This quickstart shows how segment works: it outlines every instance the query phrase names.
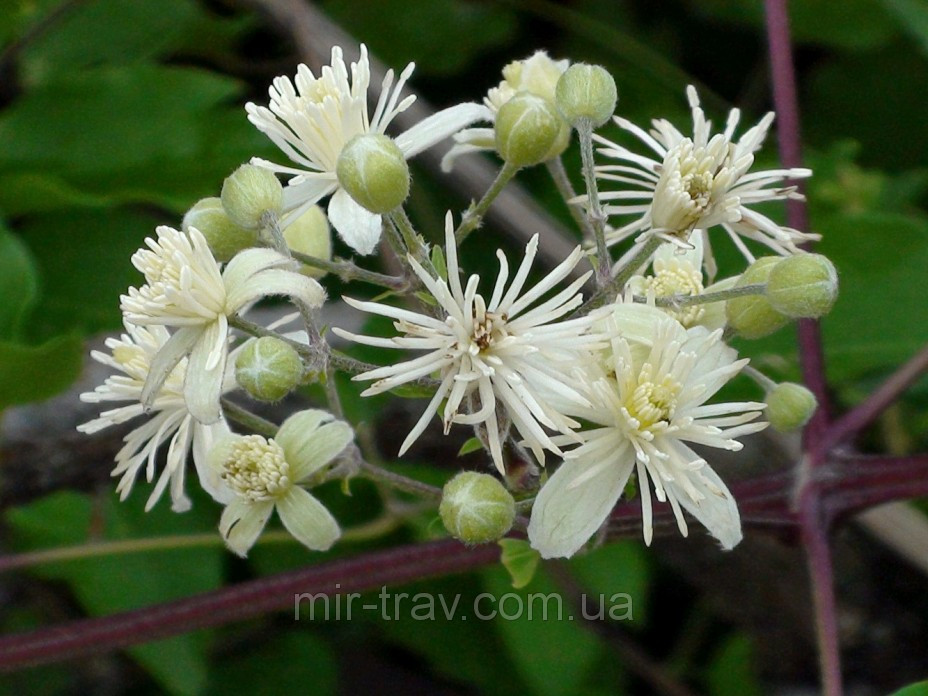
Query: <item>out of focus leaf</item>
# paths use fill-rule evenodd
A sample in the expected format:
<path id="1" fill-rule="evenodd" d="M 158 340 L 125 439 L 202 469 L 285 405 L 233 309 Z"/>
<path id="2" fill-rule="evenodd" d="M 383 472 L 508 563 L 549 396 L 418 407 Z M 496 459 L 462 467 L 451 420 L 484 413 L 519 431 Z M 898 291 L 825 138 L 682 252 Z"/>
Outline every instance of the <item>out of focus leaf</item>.
<path id="1" fill-rule="evenodd" d="M 497 6 L 453 0 L 394 0 L 389 3 L 371 3 L 366 0 L 330 0 L 323 3 L 325 10 L 354 36 L 365 42 L 376 56 L 389 65 L 402 69 L 410 60 L 417 63 L 417 74 L 440 75 L 456 72 L 473 60 L 480 60 L 487 50 L 508 43 L 517 26 L 516 19 L 512 13 Z"/>
<path id="2" fill-rule="evenodd" d="M 607 608 L 614 608 L 614 615 L 630 622 L 630 626 L 644 625 L 646 615 L 647 598 L 650 576 L 650 567 L 647 554 L 640 542 L 632 540 L 606 544 L 588 553 L 571 559 L 570 565 L 587 591 L 593 594 L 588 604 L 592 610 L 594 601 L 601 601 Z"/>
<path id="3" fill-rule="evenodd" d="M 520 539 L 505 538 L 498 541 L 502 551 L 500 560 L 502 564 L 510 574 L 513 588 L 520 589 L 529 584 L 533 578 L 540 562 L 540 554 L 532 548 L 526 540 Z"/>
<path id="4" fill-rule="evenodd" d="M 11 405 L 43 400 L 63 390 L 77 379 L 82 363 L 83 341 L 72 334 L 51 339 L 45 343 L 37 346 L 28 346 L 0 340 L 0 410 Z"/>
<path id="5" fill-rule="evenodd" d="M 496 611 L 494 624 L 508 650 L 509 656 L 515 668 L 531 688 L 532 692 L 541 696 L 571 695 L 582 692 L 581 686 L 590 674 L 592 668 L 603 652 L 603 645 L 581 624 L 583 617 L 574 615 L 576 611 L 545 574 L 539 572 L 528 586 L 520 590 L 513 590 L 510 579 L 504 568 L 494 567 L 483 572 L 485 587 L 491 598 L 481 604 L 480 610 L 485 615 Z"/>
<path id="6" fill-rule="evenodd" d="M 734 634 L 724 642 L 709 662 L 706 678 L 709 696 L 759 696 L 763 693 L 752 665 L 753 650 L 750 640 L 743 635 Z"/>
<path id="7" fill-rule="evenodd" d="M 923 681 L 911 684 L 893 693 L 891 696 L 928 696 L 928 681 Z"/>
<path id="8" fill-rule="evenodd" d="M 186 549 L 96 557 L 37 566 L 34 572 L 43 577 L 66 581 L 84 608 L 94 615 L 102 615 L 141 607 L 209 590 L 220 585 L 223 551 L 218 547 L 212 548 Z M 24 507 L 8 509 L 5 518 L 20 546 L 27 544 L 32 548 L 47 548 L 88 542 L 93 511 L 89 497 L 69 492 L 61 492 Z M 175 694 L 200 694 L 207 683 L 206 634 L 190 633 L 184 635 L 130 648 L 129 652 L 169 692 Z M 200 514 L 175 515 L 164 502 L 146 515 L 140 508 L 143 498 L 139 497 L 129 503 L 121 505 L 111 498 L 105 507 L 106 539 L 126 539 L 155 534 L 189 533 L 198 526 L 206 531 L 210 512 L 205 506 Z"/>
<path id="9" fill-rule="evenodd" d="M 8 231 L 0 224 L 0 340 L 16 339 L 23 318 L 35 299 L 37 288 L 36 268 L 28 250 L 18 238 Z"/>
<path id="10" fill-rule="evenodd" d="M 882 3 L 892 16 L 898 20 L 899 26 L 902 30 L 910 34 L 919 44 L 924 52 L 928 55 L 928 5 L 922 0 L 882 0 Z"/>
<path id="11" fill-rule="evenodd" d="M 249 644 L 246 650 L 227 656 L 215 664 L 211 672 L 209 688 L 206 692 L 209 696 L 224 696 L 231 693 L 252 694 L 287 694 L 310 693 L 321 696 L 337 693 L 337 665 L 333 651 L 329 644 L 306 628 L 298 626 L 293 630 L 268 636 L 257 645 Z"/>

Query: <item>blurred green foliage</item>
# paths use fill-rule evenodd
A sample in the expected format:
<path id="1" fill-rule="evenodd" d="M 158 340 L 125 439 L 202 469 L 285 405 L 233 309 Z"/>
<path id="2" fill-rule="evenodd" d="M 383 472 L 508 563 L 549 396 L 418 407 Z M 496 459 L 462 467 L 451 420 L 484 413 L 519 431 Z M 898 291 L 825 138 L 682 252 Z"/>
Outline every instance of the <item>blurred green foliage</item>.
<path id="1" fill-rule="evenodd" d="M 271 77 L 295 70 L 294 48 L 245 4 L 191 0 L 91 0 L 63 5 L 60 0 L 8 0 L 0 12 L 0 407 L 48 398 L 77 377 L 87 335 L 119 329 L 118 295 L 140 280 L 127 259 L 158 224 L 178 224 L 183 212 L 200 197 L 217 194 L 223 177 L 251 156 L 282 158 L 246 120 L 242 105 L 247 98 L 263 102 Z M 791 6 L 802 103 L 806 158 L 817 174 L 807 186 L 813 225 L 840 274 L 842 295 L 823 327 L 830 380 L 841 397 L 853 402 L 928 339 L 923 286 L 928 260 L 928 131 L 925 127 L 925 95 L 928 91 L 928 5 L 922 0 L 792 0 Z M 620 113 L 637 122 L 668 116 L 686 130 L 685 84 L 696 83 L 714 121 L 721 123 L 730 104 L 742 106 L 749 124 L 769 108 L 761 0 L 573 1 L 329 0 L 321 7 L 396 69 L 416 60 L 416 86 L 437 105 L 477 99 L 498 82 L 502 65 L 544 47 L 554 56 L 603 63 L 616 76 Z M 129 676 L 134 693 L 335 693 L 351 667 L 341 656 L 366 651 L 429 671 L 434 682 L 488 694 L 640 693 L 641 686 L 614 656 L 610 644 L 574 621 L 413 621 L 366 617 L 358 623 L 268 621 L 174 638 L 129 650 L 140 671 Z M 215 548 L 152 552 L 37 566 L 33 576 L 63 590 L 83 611 L 96 616 L 201 592 L 245 576 L 279 571 L 369 547 L 371 542 L 315 556 L 293 545 L 257 547 L 247 566 Z M 87 541 L 212 532 L 219 512 L 206 500 L 182 517 L 161 509 L 142 514 L 140 491 L 126 504 L 66 492 L 5 513 L 12 548 L 25 551 Z M 602 548 L 569 564 L 593 595 L 623 592 L 633 597 L 632 635 L 661 633 L 665 651 L 678 632 L 653 625 L 654 562 L 637 541 Z M 761 693 L 750 637 L 727 627 L 706 658 L 682 666 L 683 675 L 714 696 Z M 518 591 L 503 568 L 416 585 L 403 591 L 460 594 L 463 607 L 483 592 L 523 597 L 557 588 L 544 566 Z M 435 239 L 445 210 L 466 205 L 418 169 L 410 208 Z M 797 377 L 794 336 L 788 328 L 766 340 L 738 346 L 779 378 Z M 349 498 L 334 486 L 321 492 L 345 526 L 365 523 L 381 510 L 375 488 L 353 483 Z M 27 671 L 0 685 L 0 694 L 73 692 L 73 676 L 61 669 Z M 355 385 L 338 378 L 352 422 L 375 422 L 387 397 L 361 400 Z M 4 631 L 57 621 L 59 613 L 28 607 L 2 614 Z M 926 433 L 924 386 L 903 404 L 903 429 Z M 433 515 L 425 514 L 384 541 L 391 543 L 434 535 Z M 464 250 L 467 270 L 488 271 L 495 263 L 485 244 Z M 439 485 L 447 473 L 415 462 L 396 466 Z M 563 206 L 546 183 L 541 201 L 556 217 L 567 220 Z M 761 155 L 763 165 L 775 166 L 773 143 Z M 736 268 L 734 253 L 722 253 L 723 270 Z M 361 347 L 357 357 L 377 361 L 381 356 Z M 577 152 L 570 151 L 566 162 L 576 172 Z M 528 172 L 525 181 L 543 182 L 540 173 Z M 924 693 L 923 685 L 899 693 Z"/>

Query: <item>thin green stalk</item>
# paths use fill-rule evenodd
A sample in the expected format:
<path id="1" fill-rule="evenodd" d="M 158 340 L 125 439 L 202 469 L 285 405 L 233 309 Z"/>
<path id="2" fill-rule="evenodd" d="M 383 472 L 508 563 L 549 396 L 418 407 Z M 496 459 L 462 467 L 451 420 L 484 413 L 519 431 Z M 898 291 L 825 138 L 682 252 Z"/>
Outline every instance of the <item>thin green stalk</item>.
<path id="1" fill-rule="evenodd" d="M 604 288 L 609 284 L 611 275 L 611 260 L 605 240 L 605 223 L 606 219 L 600 203 L 595 173 L 595 165 L 593 157 L 592 124 L 588 119 L 583 119 L 576 125 L 580 143 L 583 173 L 589 201 L 587 215 L 596 246 L 598 262 L 596 268 L 596 277 L 597 287 Z"/>
<path id="2" fill-rule="evenodd" d="M 595 234 L 588 218 L 577 205 L 570 203 L 577 195 L 565 169 L 562 158 L 559 156 L 545 162 L 546 168 L 573 219 L 582 232 L 585 242 L 594 243 L 595 239 Z"/>
<path id="3" fill-rule="evenodd" d="M 439 277 L 430 260 L 425 242 L 415 229 L 402 206 L 389 213 L 389 220 L 395 225 L 401 236 L 404 244 L 410 255 L 435 278 Z"/>
<path id="4" fill-rule="evenodd" d="M 328 272 L 339 277 L 342 281 L 347 282 L 358 280 L 400 292 L 404 291 L 408 286 L 406 279 L 402 277 L 383 274 L 365 269 L 358 266 L 353 262 L 341 259 L 337 259 L 330 261 L 300 253 L 291 250 L 291 256 L 305 265 Z"/>
<path id="5" fill-rule="evenodd" d="M 468 209 L 464 214 L 461 222 L 455 232 L 455 240 L 457 244 L 461 244 L 469 234 L 478 228 L 490 205 L 519 170 L 519 167 L 506 162 L 502 167 L 490 187 L 479 201 Z"/>
<path id="6" fill-rule="evenodd" d="M 690 306 L 729 300 L 733 298 L 754 295 L 764 295 L 766 291 L 766 283 L 758 283 L 713 292 L 694 295 L 677 295 L 658 297 L 654 299 L 656 306 L 674 309 Z M 634 296 L 634 301 L 638 303 L 648 303 L 648 298 L 641 296 Z"/>
<path id="7" fill-rule="evenodd" d="M 224 414 L 232 420 L 253 432 L 268 437 L 274 437 L 278 429 L 277 425 L 259 416 L 236 404 L 224 396 L 221 400 Z"/>
<path id="8" fill-rule="evenodd" d="M 440 499 L 443 491 L 439 488 L 393 472 L 365 461 L 360 460 L 360 472 L 366 477 L 375 481 L 387 484 L 395 488 L 434 499 Z"/>
<path id="9" fill-rule="evenodd" d="M 642 244 L 641 248 L 606 286 L 602 287 L 588 300 L 575 311 L 571 316 L 582 316 L 592 310 L 614 301 L 617 296 L 624 288 L 627 282 L 652 255 L 661 244 L 663 240 L 652 236 Z"/>

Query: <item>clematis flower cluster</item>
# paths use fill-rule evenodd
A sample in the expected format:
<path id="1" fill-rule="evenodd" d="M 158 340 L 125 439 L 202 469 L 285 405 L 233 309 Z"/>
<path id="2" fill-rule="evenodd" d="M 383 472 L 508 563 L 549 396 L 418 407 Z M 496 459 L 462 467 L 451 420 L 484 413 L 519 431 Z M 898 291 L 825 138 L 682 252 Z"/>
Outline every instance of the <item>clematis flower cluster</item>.
<path id="1" fill-rule="evenodd" d="M 414 68 L 388 72 L 372 94 L 371 60 L 362 44 L 359 59 L 347 66 L 340 47 L 317 75 L 305 66 L 272 82 L 269 106 L 246 105 L 247 118 L 293 162 L 287 166 L 255 158 L 227 179 L 220 197 L 197 202 L 180 230 L 163 225 L 130 260 L 145 280 L 120 297 L 125 333 L 91 356 L 115 372 L 82 399 L 108 408 L 78 429 L 87 434 L 143 417 L 116 456 L 117 493 L 125 500 L 142 474 L 153 485 L 146 510 L 168 490 L 175 511 L 191 506 L 185 487 L 192 478 L 222 507 L 218 530 L 233 553 L 246 556 L 274 514 L 308 550 L 327 551 L 342 532 L 315 485 L 360 473 L 388 485 L 419 491 L 422 486 L 376 464 L 387 457 L 415 455 L 414 443 L 436 432 L 469 431 L 491 475 L 472 473 L 447 488 L 442 519 L 456 520 L 448 531 L 466 543 L 485 543 L 519 523 L 542 558 L 569 557 L 608 534 L 612 512 L 629 490 L 640 502 L 643 541 L 652 543 L 658 506 L 664 506 L 685 537 L 694 518 L 728 550 L 744 536 L 736 499 L 713 464 L 713 450 L 740 451 L 745 438 L 765 429 L 764 412 L 772 393 L 780 394 L 773 424 L 800 428 L 815 408 L 814 398 L 750 370 L 765 396 L 724 401 L 717 395 L 747 367 L 732 341 L 763 336 L 797 318 L 822 316 L 836 299 L 837 277 L 828 260 L 801 248 L 818 235 L 780 225 L 755 205 L 802 197 L 795 182 L 812 174 L 802 167 L 752 171 L 774 117 L 770 113 L 736 139 L 740 113 L 733 108 L 723 130 L 715 133 L 692 86 L 686 92 L 693 120 L 691 136 L 658 118 L 648 132 L 618 115 L 613 122 L 650 150 L 646 155 L 590 132 L 614 109 L 617 88 L 604 68 L 551 59 L 544 51 L 505 66 L 501 82 L 479 103 L 463 102 L 423 119 L 392 138 L 386 132 L 416 97 L 402 95 Z M 548 167 L 585 239 L 564 257 L 542 262 L 546 232 L 532 235 L 514 265 L 482 217 L 503 184 L 524 166 L 557 158 L 573 135 L 576 126 L 587 192 L 577 197 L 559 165 Z M 467 152 L 496 152 L 507 164 L 486 197 L 463 214 L 446 213 L 443 230 L 417 231 L 402 207 L 409 185 L 407 158 L 450 138 L 442 169 Z M 414 386 L 428 397 L 396 453 L 353 447 L 354 429 L 341 415 L 335 371 L 367 384 L 361 397 L 398 393 Z M 278 427 L 244 397 L 268 402 L 312 381 L 322 383 L 328 408 L 300 404 Z M 287 334 L 242 318 L 256 302 L 281 296 L 298 308 L 304 331 Z M 329 270 L 356 284 L 347 292 L 330 333 L 316 322 L 327 295 L 319 279 Z M 476 250 L 496 249 L 498 270 L 493 280 L 465 273 L 465 240 L 473 235 Z M 747 262 L 720 280 L 712 244 L 720 227 Z M 396 276 L 365 266 L 387 228 Z M 388 333 L 342 328 L 355 312 L 391 320 Z M 314 204 L 328 197 L 327 215 L 350 257 L 334 260 L 327 216 Z M 354 345 L 380 349 L 378 365 L 359 361 L 350 354 Z M 523 495 L 526 526 L 507 487 Z"/>

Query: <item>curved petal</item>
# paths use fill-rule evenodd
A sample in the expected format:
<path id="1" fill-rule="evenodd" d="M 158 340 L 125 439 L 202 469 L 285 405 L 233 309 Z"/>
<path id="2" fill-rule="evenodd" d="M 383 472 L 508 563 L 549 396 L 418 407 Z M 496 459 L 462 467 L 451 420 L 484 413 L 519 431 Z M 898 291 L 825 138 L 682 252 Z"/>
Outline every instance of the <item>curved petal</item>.
<path id="1" fill-rule="evenodd" d="M 237 498 L 224 509 L 220 521 L 219 530 L 228 547 L 235 553 L 241 557 L 245 557 L 263 530 L 274 508 L 274 501 L 266 501 L 250 503 Z"/>
<path id="2" fill-rule="evenodd" d="M 222 504 L 230 504 L 235 498 L 235 493 L 223 483 L 218 469 L 214 466 L 210 466 L 209 454 L 216 444 L 226 438 L 233 435 L 225 420 L 222 419 L 215 424 L 205 425 L 195 422 L 193 430 L 192 453 L 195 467 L 201 487 L 215 500 Z"/>
<path id="3" fill-rule="evenodd" d="M 359 254 L 368 255 L 372 253 L 380 239 L 382 228 L 381 216 L 370 212 L 354 201 L 344 189 L 339 188 L 332 197 L 329 203 L 328 210 L 329 220 L 344 241 Z"/>
<path id="4" fill-rule="evenodd" d="M 304 175 L 291 179 L 283 191 L 283 209 L 288 212 L 300 206 L 314 204 L 337 188 L 337 182 L 334 173 L 321 176 Z"/>
<path id="5" fill-rule="evenodd" d="M 288 531 L 305 546 L 313 550 L 326 551 L 339 538 L 341 531 L 337 522 L 328 510 L 316 499 L 302 488 L 293 487 L 287 494 L 278 500 L 277 507 L 281 520 Z"/>
<path id="6" fill-rule="evenodd" d="M 218 320 L 208 325 L 200 338 L 194 346 L 188 362 L 184 384 L 184 398 L 190 413 L 201 423 L 208 424 L 217 422 L 221 416 L 220 398 L 222 390 L 228 347 L 228 326 L 223 315 Z"/>
<path id="7" fill-rule="evenodd" d="M 493 115 L 489 108 L 482 104 L 474 103 L 463 103 L 442 110 L 425 119 L 395 138 L 396 144 L 408 159 L 475 122 L 480 120 L 493 121 Z"/>
<path id="8" fill-rule="evenodd" d="M 204 331 L 204 326 L 191 326 L 178 329 L 161 347 L 151 361 L 148 374 L 140 396 L 140 400 L 145 411 L 150 410 L 165 381 L 183 357 L 189 353 L 200 339 Z"/>
<path id="9" fill-rule="evenodd" d="M 721 544 L 723 549 L 730 550 L 740 542 L 743 537 L 739 512 L 735 501 L 728 488 L 717 474 L 706 464 L 690 478 L 696 484 L 703 483 L 701 491 L 706 497 L 695 502 L 676 481 L 664 481 L 668 496 L 673 496 L 683 508 L 693 515 Z"/>
<path id="10" fill-rule="evenodd" d="M 289 296 L 296 301 L 313 308 L 319 307 L 325 302 L 325 293 L 321 285 L 315 280 L 293 271 L 271 268 L 259 272 L 231 290 L 226 307 L 230 311 L 237 312 L 257 300 L 266 296 L 279 295 Z"/>
<path id="11" fill-rule="evenodd" d="M 597 531 L 617 502 L 631 473 L 635 460 L 630 456 L 621 462 L 610 462 L 592 476 L 580 478 L 587 469 L 600 463 L 579 458 L 565 461 L 542 488 L 534 504 L 528 529 L 528 536 L 532 547 L 539 551 L 543 558 L 570 557 Z"/>
<path id="12" fill-rule="evenodd" d="M 344 421 L 335 421 L 333 415 L 325 411 L 312 409 L 299 412 L 290 417 L 283 423 L 274 439 L 283 448 L 287 461 L 291 468 L 291 480 L 295 482 L 303 481 L 329 463 L 351 442 L 354 436 L 352 428 Z"/>
<path id="13" fill-rule="evenodd" d="M 296 265 L 292 260 L 273 249 L 263 248 L 251 248 L 240 252 L 233 257 L 226 266 L 222 274 L 223 283 L 227 294 L 230 296 L 235 293 L 237 287 L 244 283 L 255 274 L 267 269 L 279 266 L 289 265 L 296 269 Z"/>

